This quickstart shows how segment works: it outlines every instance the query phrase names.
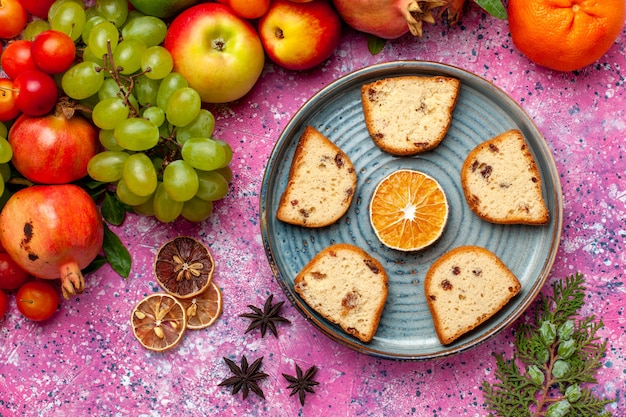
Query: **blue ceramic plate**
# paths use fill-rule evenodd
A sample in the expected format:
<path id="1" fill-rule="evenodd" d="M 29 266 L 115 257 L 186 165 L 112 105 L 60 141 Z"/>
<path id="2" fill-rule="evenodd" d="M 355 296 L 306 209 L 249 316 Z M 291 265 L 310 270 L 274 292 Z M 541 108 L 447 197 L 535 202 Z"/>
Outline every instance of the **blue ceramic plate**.
<path id="1" fill-rule="evenodd" d="M 274 274 L 289 300 L 315 326 L 332 339 L 359 352 L 385 358 L 412 360 L 439 358 L 467 350 L 487 340 L 514 322 L 538 295 L 550 272 L 559 245 L 562 223 L 562 196 L 558 172 L 546 142 L 527 114 L 506 94 L 488 81 L 458 68 L 431 62 L 404 61 L 379 64 L 362 69 L 340 78 L 317 93 L 297 112 L 281 134 L 270 156 L 262 184 L 260 207 L 262 236 L 267 257 Z M 360 97 L 360 86 L 378 79 L 406 75 L 444 75 L 458 78 L 462 85 L 448 134 L 436 149 L 413 157 L 395 157 L 381 151 L 372 141 L 365 126 Z M 522 292 L 490 320 L 450 345 L 444 346 L 438 340 L 423 292 L 423 283 L 427 270 L 436 259 L 452 248 L 468 244 L 482 246 L 497 254 L 522 283 Z M 535 157 L 543 180 L 544 194 L 550 213 L 550 221 L 546 226 L 495 225 L 479 219 L 466 204 L 460 182 L 460 169 L 468 152 L 478 144 L 511 128 L 516 128 L 522 131 Z M 364 249 L 381 262 L 389 275 L 389 295 L 375 338 L 369 343 L 362 343 L 316 313 L 294 291 L 294 279 L 301 269 L 322 249 L 334 243 L 351 243 Z M 312 125 L 338 145 L 351 159 L 357 169 L 358 183 L 352 205 L 344 217 L 334 225 L 319 229 L 309 229 L 282 223 L 275 216 L 280 197 L 285 189 L 296 144 L 306 125 Z M 400 168 L 414 169 L 427 173 L 438 181 L 446 192 L 450 208 L 449 219 L 443 235 L 436 244 L 420 251 L 406 253 L 387 248 L 378 241 L 369 222 L 368 206 L 375 187 L 383 177 Z"/>

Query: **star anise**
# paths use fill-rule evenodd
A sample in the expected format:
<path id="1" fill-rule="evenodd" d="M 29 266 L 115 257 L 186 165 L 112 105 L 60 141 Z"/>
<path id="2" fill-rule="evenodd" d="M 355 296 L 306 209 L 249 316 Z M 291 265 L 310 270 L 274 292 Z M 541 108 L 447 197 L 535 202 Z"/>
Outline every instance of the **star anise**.
<path id="1" fill-rule="evenodd" d="M 285 301 L 281 301 L 275 304 L 272 304 L 273 298 L 273 293 L 267 299 L 264 304 L 263 310 L 252 305 L 248 305 L 249 308 L 255 312 L 253 313 L 240 314 L 240 317 L 252 319 L 252 321 L 244 333 L 248 333 L 256 328 L 260 328 L 262 337 L 264 337 L 268 329 L 273 333 L 275 337 L 278 337 L 276 326 L 276 323 L 281 322 L 290 323 L 289 320 L 279 315 L 280 309 Z"/>
<path id="2" fill-rule="evenodd" d="M 286 374 L 282 374 L 285 379 L 291 383 L 286 387 L 292 390 L 290 396 L 298 394 L 301 405 L 304 406 L 306 393 L 314 393 L 313 387 L 320 384 L 312 379 L 318 369 L 316 366 L 312 366 L 303 374 L 301 369 L 296 363 L 296 377 Z"/>
<path id="3" fill-rule="evenodd" d="M 262 363 L 263 357 L 258 358 L 250 366 L 245 355 L 244 355 L 241 360 L 241 365 L 239 366 L 229 359 L 225 357 L 223 358 L 230 369 L 235 376 L 226 379 L 217 385 L 222 386 L 232 386 L 232 395 L 236 394 L 241 390 L 243 399 L 246 399 L 250 391 L 265 399 L 264 393 L 258 384 L 259 381 L 268 377 L 268 374 L 258 371 Z"/>

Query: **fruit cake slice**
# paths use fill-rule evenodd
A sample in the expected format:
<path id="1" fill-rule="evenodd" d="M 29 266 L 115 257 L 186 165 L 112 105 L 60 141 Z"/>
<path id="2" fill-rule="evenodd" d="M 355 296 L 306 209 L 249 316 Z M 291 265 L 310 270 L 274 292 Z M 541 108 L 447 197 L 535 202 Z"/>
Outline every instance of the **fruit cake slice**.
<path id="1" fill-rule="evenodd" d="M 535 161 L 521 132 L 514 129 L 501 134 L 476 146 L 468 155 L 461 169 L 461 182 L 466 201 L 471 209 L 481 218 L 492 223 L 540 225 L 548 223 L 549 213 L 542 194 L 542 181 Z"/>
<path id="2" fill-rule="evenodd" d="M 427 302 L 432 315 L 436 333 L 441 343 L 445 345 L 449 344 L 486 321 L 503 308 L 521 290 L 521 285 L 516 277 L 497 256 L 487 249 L 476 246 L 460 246 L 439 257 L 428 270 L 424 284 L 424 290 Z"/>
<path id="3" fill-rule="evenodd" d="M 364 342 L 370 342 L 376 333 L 388 294 L 388 277 L 381 264 L 362 249 L 354 245 L 341 243 L 329 246 L 317 254 L 302 270 L 295 278 L 294 289 L 309 306 L 331 322 L 337 324 L 347 333 L 354 336 Z"/>
<path id="4" fill-rule="evenodd" d="M 412 155 L 436 148 L 446 135 L 450 125 L 460 89 L 460 81 L 456 78 L 440 76 L 402 76 L 382 79 L 363 85 L 361 91 L 361 98 L 365 121 L 368 131 L 376 145 L 388 153 L 401 156 Z"/>
<path id="5" fill-rule="evenodd" d="M 326 226 L 334 223 L 346 213 L 351 203 L 355 192 L 357 181 L 356 171 L 349 157 L 337 146 L 325 136 L 313 127 L 307 126 L 298 143 L 293 159 L 286 188 L 281 197 L 276 215 L 278 219 L 284 222 L 296 225 L 313 228 Z"/>

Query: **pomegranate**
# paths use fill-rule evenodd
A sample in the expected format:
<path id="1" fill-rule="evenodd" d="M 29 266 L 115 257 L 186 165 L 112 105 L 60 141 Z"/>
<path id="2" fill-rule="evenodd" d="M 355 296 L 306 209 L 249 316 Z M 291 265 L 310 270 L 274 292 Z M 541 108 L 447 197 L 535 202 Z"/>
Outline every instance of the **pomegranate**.
<path id="1" fill-rule="evenodd" d="M 72 184 L 60 185 L 36 185 L 19 190 L 10 197 L 0 214 L 0 237 L 3 247 L 15 262 L 25 270 L 34 276 L 47 279 L 61 279 L 62 291 L 65 299 L 82 292 L 84 288 L 84 277 L 81 271 L 96 257 L 102 247 L 104 230 L 100 212 L 89 194 L 81 188 Z"/>
<path id="2" fill-rule="evenodd" d="M 18 172 L 31 181 L 40 184 L 65 184 L 87 176 L 87 163 L 99 150 L 98 130 L 88 120 L 76 113 L 69 115 L 64 112 L 61 106 L 57 106 L 56 112 L 43 116 L 35 117 L 24 115 L 19 116 L 9 131 L 8 139 L 13 151 L 12 163 Z"/>
<path id="3" fill-rule="evenodd" d="M 410 31 L 412 35 L 422 37 L 423 22 L 434 23 L 435 19 L 432 13 L 433 9 L 440 7 L 447 8 L 447 3 L 458 3 L 460 0 L 333 0 L 335 6 L 342 19 L 350 26 L 359 31 L 377 36 L 384 39 L 396 39 Z"/>

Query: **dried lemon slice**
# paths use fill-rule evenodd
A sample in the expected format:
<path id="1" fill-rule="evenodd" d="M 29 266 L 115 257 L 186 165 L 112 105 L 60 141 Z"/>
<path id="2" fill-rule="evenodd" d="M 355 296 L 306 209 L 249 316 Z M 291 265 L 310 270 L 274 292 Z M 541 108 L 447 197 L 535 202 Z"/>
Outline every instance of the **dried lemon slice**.
<path id="1" fill-rule="evenodd" d="M 403 169 L 392 173 L 383 179 L 376 188 L 370 206 L 370 220 L 375 233 L 382 243 L 391 248 L 403 251 L 412 251 L 424 248 L 435 242 L 442 234 L 448 218 L 448 203 L 443 189 L 435 179 L 424 173 L 418 171 Z"/>
<path id="2" fill-rule="evenodd" d="M 134 335 L 145 348 L 155 351 L 163 351 L 172 348 L 181 340 L 186 328 L 187 315 L 185 309 L 179 300 L 171 295 L 163 293 L 149 295 L 139 302 L 134 308 L 131 315 L 131 323 Z"/>
<path id="3" fill-rule="evenodd" d="M 223 301 L 222 294 L 218 286 L 213 281 L 207 290 L 191 298 L 181 299 L 180 300 L 184 307 L 187 314 L 187 328 L 195 330 L 207 328 L 216 322 L 222 312 L 223 306 Z"/>
<path id="4" fill-rule="evenodd" d="M 209 288 L 214 270 L 214 262 L 208 248 L 202 242 L 190 237 L 182 236 L 173 239 L 165 243 L 159 250 L 157 254 L 154 269 L 157 282 L 170 294 L 181 299 L 194 297 Z"/>

